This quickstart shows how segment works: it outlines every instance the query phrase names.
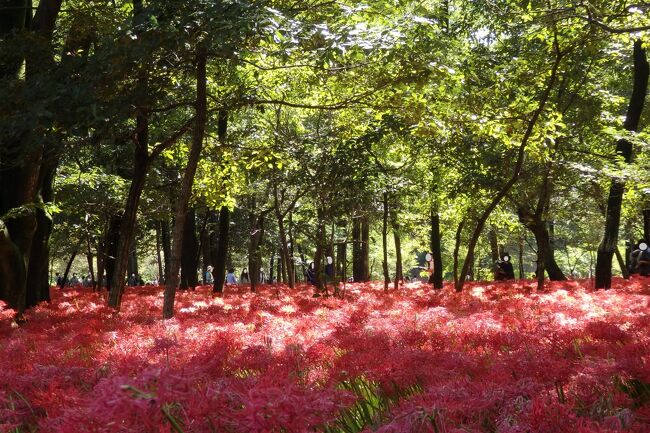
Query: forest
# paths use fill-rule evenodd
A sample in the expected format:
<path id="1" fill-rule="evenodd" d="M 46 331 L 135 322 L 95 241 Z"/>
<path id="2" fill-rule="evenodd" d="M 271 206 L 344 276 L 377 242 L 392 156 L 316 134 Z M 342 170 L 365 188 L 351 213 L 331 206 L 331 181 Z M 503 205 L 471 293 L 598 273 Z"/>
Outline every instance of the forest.
<path id="1" fill-rule="evenodd" d="M 0 269 L 0 433 L 71 432 L 324 432 L 483 432 L 518 433 L 650 431 L 650 143 L 646 130 L 650 115 L 645 103 L 649 79 L 650 2 L 629 0 L 0 0 Z"/>

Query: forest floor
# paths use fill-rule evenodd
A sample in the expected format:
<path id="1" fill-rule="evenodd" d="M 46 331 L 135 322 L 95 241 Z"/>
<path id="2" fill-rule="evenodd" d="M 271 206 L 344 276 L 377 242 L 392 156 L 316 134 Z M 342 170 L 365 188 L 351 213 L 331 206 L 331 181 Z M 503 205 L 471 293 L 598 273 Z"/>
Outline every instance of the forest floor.
<path id="1" fill-rule="evenodd" d="M 12 325 L 11 311 L 0 311 L 0 432 L 72 433 L 77 432 L 201 432 L 429 432 L 496 432 L 503 433 L 546 432 L 650 432 L 650 280 L 634 279 L 629 282 L 616 279 L 612 290 L 592 291 L 589 281 L 553 282 L 545 293 L 534 292 L 533 283 L 470 283 L 460 295 L 447 286 L 439 293 L 420 283 L 407 284 L 398 291 L 383 292 L 382 284 L 348 284 L 344 298 L 312 298 L 312 290 L 305 285 L 293 290 L 264 286 L 254 295 L 242 287 L 228 289 L 223 297 L 212 296 L 209 286 L 178 294 L 175 319 L 161 321 L 162 289 L 156 287 L 128 288 L 119 315 L 107 308 L 102 295 L 84 289 L 52 290 L 52 303 L 31 310 L 23 327 Z"/>

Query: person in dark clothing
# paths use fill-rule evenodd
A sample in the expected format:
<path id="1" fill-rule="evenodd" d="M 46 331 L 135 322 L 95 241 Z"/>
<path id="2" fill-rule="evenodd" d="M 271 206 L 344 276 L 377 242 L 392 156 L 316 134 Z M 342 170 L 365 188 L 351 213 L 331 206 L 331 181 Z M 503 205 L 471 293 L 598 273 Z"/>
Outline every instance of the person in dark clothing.
<path id="1" fill-rule="evenodd" d="M 56 278 L 56 286 L 63 289 L 64 283 L 63 277 L 59 274 L 61 273 L 56 272 L 55 274 Z"/>
<path id="2" fill-rule="evenodd" d="M 316 276 L 314 263 L 312 261 L 309 266 L 306 272 L 306 281 L 313 285 L 316 285 Z"/>
<path id="3" fill-rule="evenodd" d="M 646 241 L 642 239 L 638 243 L 636 249 L 631 253 L 630 268 L 630 274 L 638 274 L 642 276 L 650 276 L 650 250 L 648 245 Z"/>
<path id="4" fill-rule="evenodd" d="M 496 281 L 512 280 L 515 278 L 513 265 L 510 261 L 510 256 L 506 253 L 504 253 L 501 258 L 501 259 L 496 262 L 495 272 L 494 277 Z"/>

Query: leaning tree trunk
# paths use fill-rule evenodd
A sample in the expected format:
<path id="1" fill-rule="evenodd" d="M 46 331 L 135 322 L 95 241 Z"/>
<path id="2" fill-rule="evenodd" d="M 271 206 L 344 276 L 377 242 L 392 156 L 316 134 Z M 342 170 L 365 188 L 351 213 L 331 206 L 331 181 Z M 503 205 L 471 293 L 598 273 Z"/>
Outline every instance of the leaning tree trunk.
<path id="1" fill-rule="evenodd" d="M 625 181 L 621 179 L 613 179 L 611 183 L 607 205 L 604 236 L 598 248 L 595 273 L 595 288 L 611 288 L 612 266 L 612 258 L 617 247 L 622 201 L 625 188 Z M 628 131 L 637 131 L 647 92 L 650 69 L 646 56 L 646 52 L 641 40 L 636 40 L 633 47 L 634 67 L 633 89 L 628 108 L 626 119 L 623 126 Z M 625 139 L 619 139 L 616 148 L 616 154 L 620 156 L 629 164 L 632 160 L 633 144 Z"/>
<path id="2" fill-rule="evenodd" d="M 69 280 L 68 278 L 71 267 L 77 254 L 77 250 L 74 250 L 70 257 L 68 261 L 62 278 L 62 282 L 59 287 L 59 288 L 63 289 L 68 281 Z"/>
<path id="3" fill-rule="evenodd" d="M 230 212 L 228 208 L 224 206 L 221 209 L 219 214 L 218 239 L 214 267 L 214 279 L 213 292 L 218 293 L 224 292 L 223 289 L 225 280 L 227 261 L 227 256 L 229 245 L 229 234 Z"/>
<path id="4" fill-rule="evenodd" d="M 139 143 L 135 147 L 135 154 L 133 175 L 121 224 L 120 229 L 115 258 L 114 269 L 112 274 L 108 305 L 114 309 L 119 310 L 126 281 L 125 276 L 134 236 L 138 208 L 150 163 L 148 156 L 146 145 L 141 144 L 148 142 L 148 119 L 144 116 L 138 116 L 138 122 L 139 126 L 138 139 Z"/>
<path id="5" fill-rule="evenodd" d="M 163 319 L 173 318 L 175 296 L 178 283 L 178 272 L 180 264 L 184 233 L 185 220 L 187 213 L 189 201 L 203 143 L 207 118 L 207 80 L 206 75 L 207 51 L 205 47 L 201 46 L 197 49 L 196 58 L 196 98 L 195 105 L 196 117 L 192 137 L 192 141 L 187 164 L 183 178 L 180 195 L 176 205 L 173 238 L 173 246 L 170 272 L 165 287 L 163 310 Z M 196 274 L 195 268 L 192 273 Z"/>
<path id="6" fill-rule="evenodd" d="M 540 97 L 537 107 L 531 116 L 519 146 L 517 153 L 517 157 L 512 175 L 509 179 L 498 191 L 494 196 L 487 207 L 480 215 L 469 241 L 467 255 L 455 288 L 457 292 L 461 292 L 465 281 L 465 278 L 469 273 L 473 263 L 474 251 L 485 224 L 492 212 L 507 195 L 518 180 L 523 166 L 526 152 L 526 148 L 539 118 L 543 112 L 556 81 L 560 64 L 563 56 L 556 41 L 554 48 L 556 55 L 548 82 Z"/>

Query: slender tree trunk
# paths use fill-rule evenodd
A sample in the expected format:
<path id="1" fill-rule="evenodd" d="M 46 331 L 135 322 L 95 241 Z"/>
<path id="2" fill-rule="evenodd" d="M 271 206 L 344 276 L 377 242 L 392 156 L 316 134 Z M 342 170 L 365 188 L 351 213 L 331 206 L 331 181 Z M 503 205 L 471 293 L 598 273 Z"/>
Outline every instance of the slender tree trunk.
<path id="1" fill-rule="evenodd" d="M 263 240 L 265 217 L 265 213 L 257 214 L 253 211 L 250 211 L 249 219 L 251 230 L 249 246 L 249 274 L 251 285 L 251 291 L 255 293 L 258 283 L 264 283 L 260 280 L 259 276 L 261 268 L 261 258 L 259 249 Z M 252 209 L 255 209 L 255 201 L 253 201 Z"/>
<path id="2" fill-rule="evenodd" d="M 199 249 L 196 232 L 196 213 L 194 208 L 188 208 L 186 214 L 183 229 L 182 244 L 180 261 L 181 267 L 181 275 L 179 289 L 193 289 L 198 283 L 197 273 L 198 263 Z"/>
<path id="3" fill-rule="evenodd" d="M 164 271 L 163 271 L 161 284 L 167 281 L 169 274 L 171 270 L 171 238 L 170 227 L 169 223 L 166 219 L 160 221 L 161 229 L 161 240 L 162 242 Z"/>
<path id="4" fill-rule="evenodd" d="M 274 275 L 275 261 L 275 250 L 272 250 L 269 265 L 269 274 L 268 278 L 269 282 L 273 282 Z"/>
<path id="5" fill-rule="evenodd" d="M 127 276 L 135 275 L 137 280 L 139 278 L 139 274 L 137 254 L 137 247 L 135 244 L 135 238 L 133 242 L 134 243 L 129 254 L 127 265 Z"/>
<path id="6" fill-rule="evenodd" d="M 525 279 L 524 270 L 523 260 L 524 258 L 524 239 L 523 235 L 520 235 L 519 238 L 518 242 L 518 246 L 519 272 L 519 278 L 520 280 Z"/>
<path id="7" fill-rule="evenodd" d="M 62 279 L 62 283 L 59 287 L 62 289 L 68 281 L 69 280 L 68 278 L 71 267 L 77 254 L 77 250 L 74 250 L 69 259 L 66 266 Z"/>
<path id="8" fill-rule="evenodd" d="M 314 256 L 314 268 L 316 280 L 316 286 L 318 291 L 324 291 L 325 287 L 324 274 L 323 270 L 324 254 L 326 239 L 326 230 L 324 218 L 324 213 L 321 207 L 317 210 L 316 249 Z"/>
<path id="9" fill-rule="evenodd" d="M 117 247 L 119 240 L 122 217 L 119 215 L 112 215 L 109 222 L 109 226 L 106 234 L 105 241 L 106 246 L 105 249 L 106 253 L 105 264 L 107 279 L 107 290 L 111 290 L 114 285 L 113 282 L 113 276 L 115 269 L 115 261 L 117 254 Z"/>
<path id="10" fill-rule="evenodd" d="M 280 203 L 277 185 L 274 185 L 274 209 L 278 225 L 278 229 L 280 241 L 280 245 L 282 261 L 285 263 L 289 279 L 288 283 L 290 288 L 295 288 L 295 277 L 294 266 L 288 245 L 287 235 L 284 223 L 284 216 L 280 207 Z M 291 209 L 289 211 L 291 214 Z"/>
<path id="11" fill-rule="evenodd" d="M 178 284 L 178 270 L 180 263 L 185 222 L 189 200 L 199 159 L 203 144 L 207 119 L 207 81 L 206 74 L 207 52 L 205 46 L 199 46 L 196 55 L 196 100 L 195 104 L 196 118 L 192 138 L 192 142 L 182 183 L 181 192 L 175 211 L 173 252 L 171 258 L 171 271 L 165 287 L 163 310 L 163 319 L 174 317 L 174 305 L 176 289 Z M 192 271 L 196 274 L 196 270 Z"/>
<path id="12" fill-rule="evenodd" d="M 595 283 L 597 289 L 603 288 L 607 289 L 611 287 L 612 265 L 612 258 L 617 247 L 622 201 L 625 188 L 625 181 L 621 179 L 613 179 L 611 183 L 607 205 L 604 235 L 597 252 Z M 633 89 L 624 126 L 627 131 L 637 131 L 647 92 L 650 69 L 646 56 L 646 52 L 641 40 L 636 40 L 634 44 L 634 68 Z M 621 139 L 617 141 L 616 152 L 629 164 L 632 160 L 633 144 L 625 139 Z"/>
<path id="13" fill-rule="evenodd" d="M 468 274 L 473 262 L 474 250 L 486 222 L 492 212 L 509 192 L 514 185 L 518 180 L 523 166 L 527 145 L 532 135 L 537 122 L 545 107 L 556 81 L 559 67 L 562 59 L 562 55 L 556 41 L 555 48 L 556 56 L 547 85 L 541 95 L 539 101 L 537 108 L 532 114 L 519 146 L 516 160 L 513 172 L 510 178 L 498 191 L 493 198 L 490 203 L 480 216 L 477 222 L 468 244 L 468 252 L 459 277 L 456 283 L 456 292 L 462 291 L 465 278 Z"/>
<path id="14" fill-rule="evenodd" d="M 97 291 L 101 291 L 104 286 L 103 278 L 105 269 L 105 247 L 103 244 L 103 240 L 106 235 L 102 235 L 97 243 L 96 248 L 97 272 L 95 284 L 93 289 Z"/>
<path id="15" fill-rule="evenodd" d="M 643 228 L 644 238 L 648 243 L 650 240 L 650 209 L 644 209 L 643 212 Z"/>
<path id="16" fill-rule="evenodd" d="M 440 221 L 438 213 L 433 208 L 431 211 L 431 220 L 430 245 L 433 258 L 433 265 L 434 267 L 430 283 L 432 283 L 434 289 L 443 289 L 443 269 L 441 244 Z M 456 276 L 457 264 L 457 255 L 460 242 L 459 237 L 455 252 L 455 274 Z M 462 222 L 459 229 L 462 230 Z"/>
<path id="17" fill-rule="evenodd" d="M 387 240 L 388 222 L 389 210 L 388 199 L 388 195 L 385 191 L 383 194 L 383 209 L 382 232 L 382 241 L 383 259 L 382 264 L 384 280 L 384 289 L 386 292 L 391 281 L 390 277 L 388 265 L 388 255 Z"/>
<path id="18" fill-rule="evenodd" d="M 94 288 L 95 280 L 95 275 L 93 257 L 91 241 L 89 236 L 87 236 L 87 250 L 86 255 L 88 266 L 89 271 L 91 279 L 91 284 Z"/>
<path id="19" fill-rule="evenodd" d="M 488 232 L 488 236 L 490 245 L 491 255 L 491 259 L 492 265 L 500 259 L 497 232 L 495 227 L 491 226 Z"/>
<path id="20" fill-rule="evenodd" d="M 621 269 L 621 273 L 624 279 L 628 279 L 630 278 L 629 271 L 625 262 L 618 248 L 615 249 L 615 253 L 620 269 Z"/>
<path id="21" fill-rule="evenodd" d="M 391 223 L 393 232 L 396 254 L 396 263 L 395 286 L 395 290 L 399 289 L 400 281 L 402 284 L 404 280 L 403 273 L 402 256 L 401 245 L 400 230 L 399 223 L 397 218 L 397 214 L 394 209 L 391 212 Z"/>
<path id="22" fill-rule="evenodd" d="M 156 235 L 156 253 L 158 272 L 158 277 L 159 285 L 164 276 L 163 271 L 163 267 L 161 251 L 161 224 L 157 220 L 155 229 Z"/>
<path id="23" fill-rule="evenodd" d="M 227 260 L 227 255 L 229 247 L 229 236 L 230 212 L 227 207 L 223 206 L 220 211 L 219 216 L 219 234 L 214 267 L 214 281 L 213 292 L 218 293 L 223 292 L 226 272 Z"/>
<path id="24" fill-rule="evenodd" d="M 141 196 L 143 191 L 150 162 L 148 158 L 146 145 L 142 145 L 148 141 L 148 120 L 143 116 L 138 116 L 139 129 L 138 135 L 141 144 L 136 145 L 133 178 L 130 186 L 125 209 L 120 226 L 119 236 L 117 244 L 113 274 L 111 280 L 111 284 L 108 305 L 113 308 L 119 311 L 122 297 L 126 281 L 125 276 L 134 236 L 138 208 Z"/>
<path id="25" fill-rule="evenodd" d="M 371 271 L 369 265 L 369 248 L 370 250 L 369 235 L 370 225 L 367 217 L 363 217 L 361 221 L 361 248 L 362 270 L 362 281 L 366 282 L 370 281 L 371 277 Z"/>
<path id="26" fill-rule="evenodd" d="M 462 231 L 466 220 L 462 220 L 459 224 L 456 231 L 455 236 L 455 243 L 454 247 L 453 256 L 454 263 L 453 264 L 454 280 L 456 287 L 459 283 L 458 278 L 459 278 L 458 274 L 459 262 L 459 251 L 462 238 Z"/>
<path id="27" fill-rule="evenodd" d="M 354 282 L 362 281 L 363 277 L 363 268 L 361 250 L 361 218 L 353 218 L 353 226 L 352 230 L 353 242 L 353 278 Z"/>

